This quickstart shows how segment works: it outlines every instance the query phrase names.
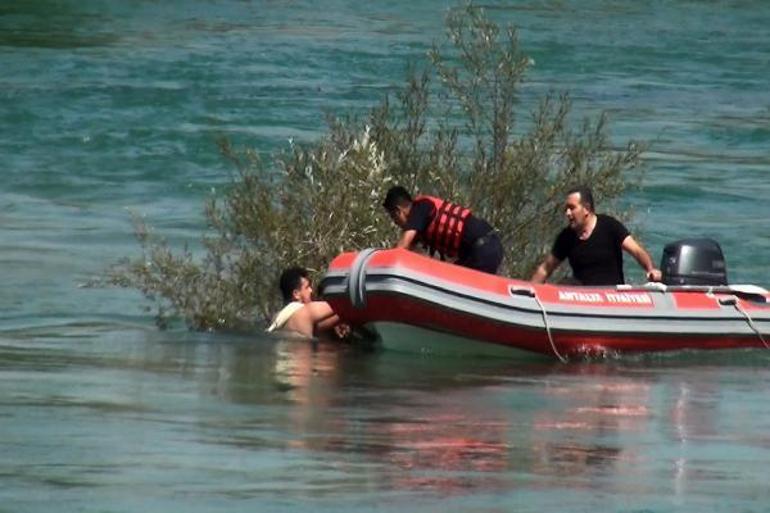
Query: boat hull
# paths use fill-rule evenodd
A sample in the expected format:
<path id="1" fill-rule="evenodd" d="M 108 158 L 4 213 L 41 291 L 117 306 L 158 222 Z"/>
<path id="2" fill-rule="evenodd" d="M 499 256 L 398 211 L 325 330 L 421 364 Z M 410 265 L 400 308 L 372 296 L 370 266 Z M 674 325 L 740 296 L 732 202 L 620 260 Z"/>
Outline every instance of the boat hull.
<path id="1" fill-rule="evenodd" d="M 368 250 L 363 252 L 342 254 L 333 261 L 321 285 L 324 297 L 342 318 L 353 324 L 374 328 L 397 325 L 415 328 L 466 340 L 470 346 L 492 345 L 495 350 L 508 348 L 564 358 L 573 355 L 605 354 L 609 352 L 648 352 L 700 349 L 704 350 L 766 347 L 770 336 L 770 295 L 755 286 L 748 295 L 737 288 L 645 287 L 564 287 L 552 285 L 538 285 L 470 270 L 403 250 Z M 413 336 L 415 345 L 418 349 L 421 336 Z M 408 330 L 399 329 L 397 336 L 404 337 Z"/>

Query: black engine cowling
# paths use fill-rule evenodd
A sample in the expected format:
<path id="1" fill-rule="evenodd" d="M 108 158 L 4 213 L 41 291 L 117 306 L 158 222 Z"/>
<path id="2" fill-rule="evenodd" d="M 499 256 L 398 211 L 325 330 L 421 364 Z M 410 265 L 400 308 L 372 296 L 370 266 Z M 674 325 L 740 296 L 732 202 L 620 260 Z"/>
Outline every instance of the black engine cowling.
<path id="1" fill-rule="evenodd" d="M 712 239 L 703 238 L 701 239 L 688 239 L 676 241 L 666 245 L 663 251 L 660 268 L 662 272 L 662 280 L 665 285 L 727 285 L 727 273 L 725 261 L 720 245 Z"/>

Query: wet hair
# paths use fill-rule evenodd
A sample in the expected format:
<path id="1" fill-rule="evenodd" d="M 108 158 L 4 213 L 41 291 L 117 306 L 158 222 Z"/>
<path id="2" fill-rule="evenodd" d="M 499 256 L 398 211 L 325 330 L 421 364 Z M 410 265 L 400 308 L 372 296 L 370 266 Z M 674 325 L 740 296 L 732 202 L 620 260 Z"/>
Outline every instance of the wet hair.
<path id="1" fill-rule="evenodd" d="M 571 188 L 567 193 L 567 195 L 576 194 L 574 193 L 580 194 L 580 201 L 582 205 L 592 212 L 595 212 L 595 208 L 593 196 L 591 189 L 588 186 L 581 185 Z"/>
<path id="2" fill-rule="evenodd" d="M 293 301 L 293 293 L 301 287 L 303 278 L 309 279 L 309 274 L 307 270 L 299 266 L 295 266 L 286 269 L 280 274 L 279 285 L 283 298 L 285 304 Z"/>
<path id="3" fill-rule="evenodd" d="M 407 205 L 412 202 L 412 198 L 409 192 L 403 186 L 393 186 L 388 191 L 382 204 L 385 209 L 390 212 L 396 209 L 397 206 Z"/>

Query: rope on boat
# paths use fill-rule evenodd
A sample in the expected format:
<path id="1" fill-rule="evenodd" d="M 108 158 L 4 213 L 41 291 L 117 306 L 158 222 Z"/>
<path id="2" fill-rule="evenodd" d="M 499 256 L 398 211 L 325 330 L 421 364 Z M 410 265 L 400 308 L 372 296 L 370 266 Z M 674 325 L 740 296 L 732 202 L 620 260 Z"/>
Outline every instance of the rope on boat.
<path id="1" fill-rule="evenodd" d="M 542 315 L 547 336 L 548 339 L 553 352 L 558 359 L 563 363 L 567 363 L 568 359 L 562 355 L 561 355 L 556 346 L 551 330 L 546 308 L 539 298 L 535 289 L 531 287 L 520 287 L 511 285 L 508 292 L 512 295 L 519 295 L 533 298 L 539 307 Z"/>
<path id="2" fill-rule="evenodd" d="M 534 290 L 532 290 L 532 295 L 539 306 L 541 310 L 542 315 L 548 339 L 552 349 L 557 358 L 563 363 L 567 363 L 567 359 L 559 353 L 552 335 L 546 309 L 544 305 L 539 298 Z"/>
<path id="3" fill-rule="evenodd" d="M 733 296 L 724 299 L 733 300 L 731 301 L 724 301 L 720 300 L 720 303 L 725 304 L 732 304 L 738 312 L 740 312 L 746 319 L 748 323 L 751 328 L 756 334 L 766 349 L 770 349 L 770 346 L 764 338 L 762 334 L 753 321 L 751 317 L 747 311 L 740 306 L 739 299 L 737 296 Z"/>

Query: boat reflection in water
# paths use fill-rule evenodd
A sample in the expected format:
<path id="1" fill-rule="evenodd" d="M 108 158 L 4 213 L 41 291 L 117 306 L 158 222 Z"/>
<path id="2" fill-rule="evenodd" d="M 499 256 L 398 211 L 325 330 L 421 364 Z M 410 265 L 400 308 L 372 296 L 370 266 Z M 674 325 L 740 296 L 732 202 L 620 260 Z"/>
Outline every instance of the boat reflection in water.
<path id="1" fill-rule="evenodd" d="M 691 439 L 708 440 L 717 431 L 713 423 L 714 402 L 719 400 L 711 385 L 678 379 L 672 381 L 665 370 L 647 371 L 646 363 L 588 362 L 565 365 L 549 361 L 536 363 L 484 358 L 451 359 L 390 352 L 367 352 L 333 343 L 286 340 L 274 343 L 270 376 L 232 376 L 233 383 L 267 379 L 271 385 L 260 395 L 244 394 L 245 388 L 230 398 L 248 403 L 257 402 L 268 414 L 264 428 L 275 433 L 271 441 L 282 440 L 284 450 L 302 452 L 336 474 L 329 483 L 389 490 L 436 490 L 443 494 L 500 493 L 514 489 L 538 489 L 553 487 L 582 494 L 586 491 L 645 495 L 657 493 L 661 486 L 685 497 L 693 486 L 703 486 L 703 471 L 690 469 Z M 245 445 L 258 449 L 262 442 Z M 242 355 L 234 361 L 252 359 Z"/>

